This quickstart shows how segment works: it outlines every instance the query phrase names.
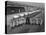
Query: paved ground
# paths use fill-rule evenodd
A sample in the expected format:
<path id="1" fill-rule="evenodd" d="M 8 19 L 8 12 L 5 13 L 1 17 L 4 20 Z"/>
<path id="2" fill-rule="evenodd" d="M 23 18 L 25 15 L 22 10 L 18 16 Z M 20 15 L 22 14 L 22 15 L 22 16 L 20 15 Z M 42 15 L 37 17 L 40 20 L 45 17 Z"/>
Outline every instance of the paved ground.
<path id="1" fill-rule="evenodd" d="M 25 33 L 36 32 L 40 32 L 40 31 L 42 27 L 38 25 L 20 25 L 22 26 L 15 27 L 11 29 L 9 28 L 7 28 L 7 33 L 10 33 L 8 34 L 13 33 Z"/>

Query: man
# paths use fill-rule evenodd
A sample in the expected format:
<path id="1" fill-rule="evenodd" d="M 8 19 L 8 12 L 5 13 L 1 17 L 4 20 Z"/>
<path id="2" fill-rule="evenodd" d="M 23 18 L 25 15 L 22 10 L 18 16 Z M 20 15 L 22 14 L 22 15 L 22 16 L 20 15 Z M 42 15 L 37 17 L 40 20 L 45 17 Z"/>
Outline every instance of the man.
<path id="1" fill-rule="evenodd" d="M 26 24 L 30 24 L 30 17 L 27 16 L 26 20 Z"/>

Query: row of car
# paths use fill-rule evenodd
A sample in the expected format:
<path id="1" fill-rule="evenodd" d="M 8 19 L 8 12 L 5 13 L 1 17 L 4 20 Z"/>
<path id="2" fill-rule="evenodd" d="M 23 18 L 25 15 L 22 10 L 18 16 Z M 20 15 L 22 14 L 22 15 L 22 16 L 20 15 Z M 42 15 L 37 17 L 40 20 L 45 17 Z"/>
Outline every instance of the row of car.
<path id="1" fill-rule="evenodd" d="M 15 18 L 13 21 L 11 27 L 17 26 L 22 24 L 26 24 L 26 18 L 20 18 L 16 20 Z M 34 26 L 34 24 L 38 25 L 42 25 L 42 19 L 38 18 L 28 18 L 31 20 L 29 21 L 31 26 L 33 24 Z"/>
<path id="2" fill-rule="evenodd" d="M 30 23 L 33 24 L 37 24 L 42 25 L 42 19 L 40 18 L 30 18 Z"/>

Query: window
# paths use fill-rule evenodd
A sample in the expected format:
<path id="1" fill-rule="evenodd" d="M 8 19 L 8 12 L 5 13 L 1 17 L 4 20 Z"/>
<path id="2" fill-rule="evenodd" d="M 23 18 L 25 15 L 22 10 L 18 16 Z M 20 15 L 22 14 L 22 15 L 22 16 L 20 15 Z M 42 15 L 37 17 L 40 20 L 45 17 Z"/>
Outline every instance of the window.
<path id="1" fill-rule="evenodd" d="M 7 7 L 7 14 L 12 14 L 21 12 L 25 12 L 25 11 L 24 7 Z"/>

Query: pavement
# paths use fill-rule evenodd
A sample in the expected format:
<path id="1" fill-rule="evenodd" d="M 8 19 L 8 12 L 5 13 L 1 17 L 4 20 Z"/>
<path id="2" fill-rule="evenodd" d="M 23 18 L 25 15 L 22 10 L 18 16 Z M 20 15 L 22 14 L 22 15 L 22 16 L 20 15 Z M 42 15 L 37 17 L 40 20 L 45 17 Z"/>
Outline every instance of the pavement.
<path id="1" fill-rule="evenodd" d="M 41 28 L 42 27 L 38 25 L 34 25 L 26 24 L 27 25 L 24 24 L 22 25 L 21 25 L 17 27 L 15 27 L 12 29 L 7 28 L 7 33 L 10 34 L 21 33 L 27 33 L 36 32 L 40 32 Z"/>

